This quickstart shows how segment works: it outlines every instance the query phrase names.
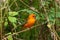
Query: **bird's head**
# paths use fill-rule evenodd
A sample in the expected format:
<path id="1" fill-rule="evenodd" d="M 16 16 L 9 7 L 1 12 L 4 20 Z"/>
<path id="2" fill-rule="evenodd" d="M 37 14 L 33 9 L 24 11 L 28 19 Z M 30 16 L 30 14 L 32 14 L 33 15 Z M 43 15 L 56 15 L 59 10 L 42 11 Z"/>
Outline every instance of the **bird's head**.
<path id="1" fill-rule="evenodd" d="M 29 18 L 35 18 L 36 17 L 35 14 L 31 14 L 30 13 Z"/>

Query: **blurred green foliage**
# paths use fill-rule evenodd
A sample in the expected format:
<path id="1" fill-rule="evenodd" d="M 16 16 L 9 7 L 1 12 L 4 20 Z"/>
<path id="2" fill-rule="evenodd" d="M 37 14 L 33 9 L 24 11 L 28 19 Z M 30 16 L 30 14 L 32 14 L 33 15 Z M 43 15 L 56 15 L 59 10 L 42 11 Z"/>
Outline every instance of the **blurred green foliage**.
<path id="1" fill-rule="evenodd" d="M 40 1 L 40 0 L 9 0 L 8 3 L 9 6 L 8 7 L 9 10 L 8 10 L 8 13 L 6 15 L 8 15 L 8 16 L 6 16 L 5 20 L 4 20 L 5 22 L 4 22 L 4 27 L 6 28 L 4 29 L 6 34 L 8 34 L 8 33 L 12 32 L 12 35 L 13 33 L 16 33 L 20 31 L 22 31 L 23 26 L 26 22 L 29 15 L 32 14 L 32 13 L 36 15 L 36 23 L 31 27 L 36 26 L 36 27 L 25 32 L 22 32 L 22 33 L 15 35 L 15 37 L 18 38 L 16 40 L 18 40 L 18 39 L 23 39 L 23 40 L 38 40 L 39 36 L 40 30 L 42 33 L 40 35 L 43 35 L 41 36 L 42 38 L 41 40 L 44 39 L 44 37 L 46 37 L 47 36 L 47 40 L 52 40 L 51 36 L 50 36 L 51 34 L 49 33 L 49 28 L 47 28 L 47 24 L 45 22 L 48 22 L 46 18 L 48 17 L 48 19 L 51 22 L 52 25 L 54 23 L 54 20 L 56 20 L 56 30 L 58 34 L 60 36 L 60 21 L 59 21 L 60 20 L 60 9 L 59 6 L 56 1 L 56 5 L 55 4 L 53 0 L 44 0 L 44 1 Z M 14 40 L 11 35 L 8 36 L 8 40 Z M 30 7 L 33 7 L 31 11 Z M 35 11 L 37 8 L 38 12 L 37 11 Z M 44 10 L 44 7 L 46 10 Z M 43 29 L 41 29 L 42 27 Z M 56 5 L 58 5 L 56 6 Z M 46 14 L 46 13 L 48 13 Z M 42 24 L 44 24 L 42 25 Z M 45 35 L 47 35 L 45 36 Z M 13 29 L 13 30 L 12 29 Z M 46 40 L 46 39 L 45 40 Z"/>

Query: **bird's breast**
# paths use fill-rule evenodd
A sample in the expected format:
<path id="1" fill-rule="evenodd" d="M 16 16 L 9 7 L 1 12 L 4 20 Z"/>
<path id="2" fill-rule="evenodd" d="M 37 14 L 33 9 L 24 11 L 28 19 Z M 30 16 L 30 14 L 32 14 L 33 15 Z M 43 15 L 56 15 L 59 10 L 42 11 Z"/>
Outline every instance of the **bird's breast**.
<path id="1" fill-rule="evenodd" d="M 29 19 L 25 25 L 23 26 L 27 27 L 30 27 L 34 24 L 36 20 L 34 19 Z"/>

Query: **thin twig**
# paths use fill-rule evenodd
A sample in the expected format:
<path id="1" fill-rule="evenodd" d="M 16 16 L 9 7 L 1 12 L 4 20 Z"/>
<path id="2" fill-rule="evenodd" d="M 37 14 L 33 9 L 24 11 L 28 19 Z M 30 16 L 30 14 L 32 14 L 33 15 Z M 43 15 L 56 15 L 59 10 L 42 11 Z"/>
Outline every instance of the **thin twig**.
<path id="1" fill-rule="evenodd" d="M 17 7 L 18 9 L 19 7 L 16 1 L 15 2 L 15 3 Z"/>
<path id="2" fill-rule="evenodd" d="M 15 39 L 20 40 L 25 40 L 20 38 L 15 37 L 14 36 Z"/>
<path id="3" fill-rule="evenodd" d="M 16 1 L 18 0 L 14 0 L 10 5 L 9 8 L 12 6 L 15 1 Z"/>
<path id="4" fill-rule="evenodd" d="M 33 10 L 31 7 L 21 0 L 19 1 L 21 2 L 26 6 L 33 11 L 34 11 L 38 13 L 41 13 L 36 9 L 37 10 Z"/>
<path id="5" fill-rule="evenodd" d="M 2 24 L 3 20 L 2 19 L 2 9 L 0 9 L 1 14 L 0 12 L 0 14 L 1 18 L 0 16 L 1 21 L 0 19 L 0 23 L 1 35 L 0 33 L 1 37 L 2 40 Z"/>
<path id="6" fill-rule="evenodd" d="M 5 37 L 6 36 L 11 35 L 16 35 L 23 32 L 27 31 L 36 27 L 40 25 L 42 25 L 48 22 L 46 21 L 45 23 L 39 24 L 30 28 L 25 29 L 21 31 L 11 34 L 5 34 L 5 36 L 4 36 L 3 40 L 4 39 L 6 39 L 8 37 Z"/>

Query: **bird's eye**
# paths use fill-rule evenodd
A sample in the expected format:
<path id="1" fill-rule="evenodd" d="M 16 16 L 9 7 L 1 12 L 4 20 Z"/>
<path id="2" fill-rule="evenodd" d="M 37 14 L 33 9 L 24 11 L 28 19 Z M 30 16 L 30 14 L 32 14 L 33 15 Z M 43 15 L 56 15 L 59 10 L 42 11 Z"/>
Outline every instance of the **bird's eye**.
<path id="1" fill-rule="evenodd" d="M 35 17 L 34 15 L 33 17 Z"/>

